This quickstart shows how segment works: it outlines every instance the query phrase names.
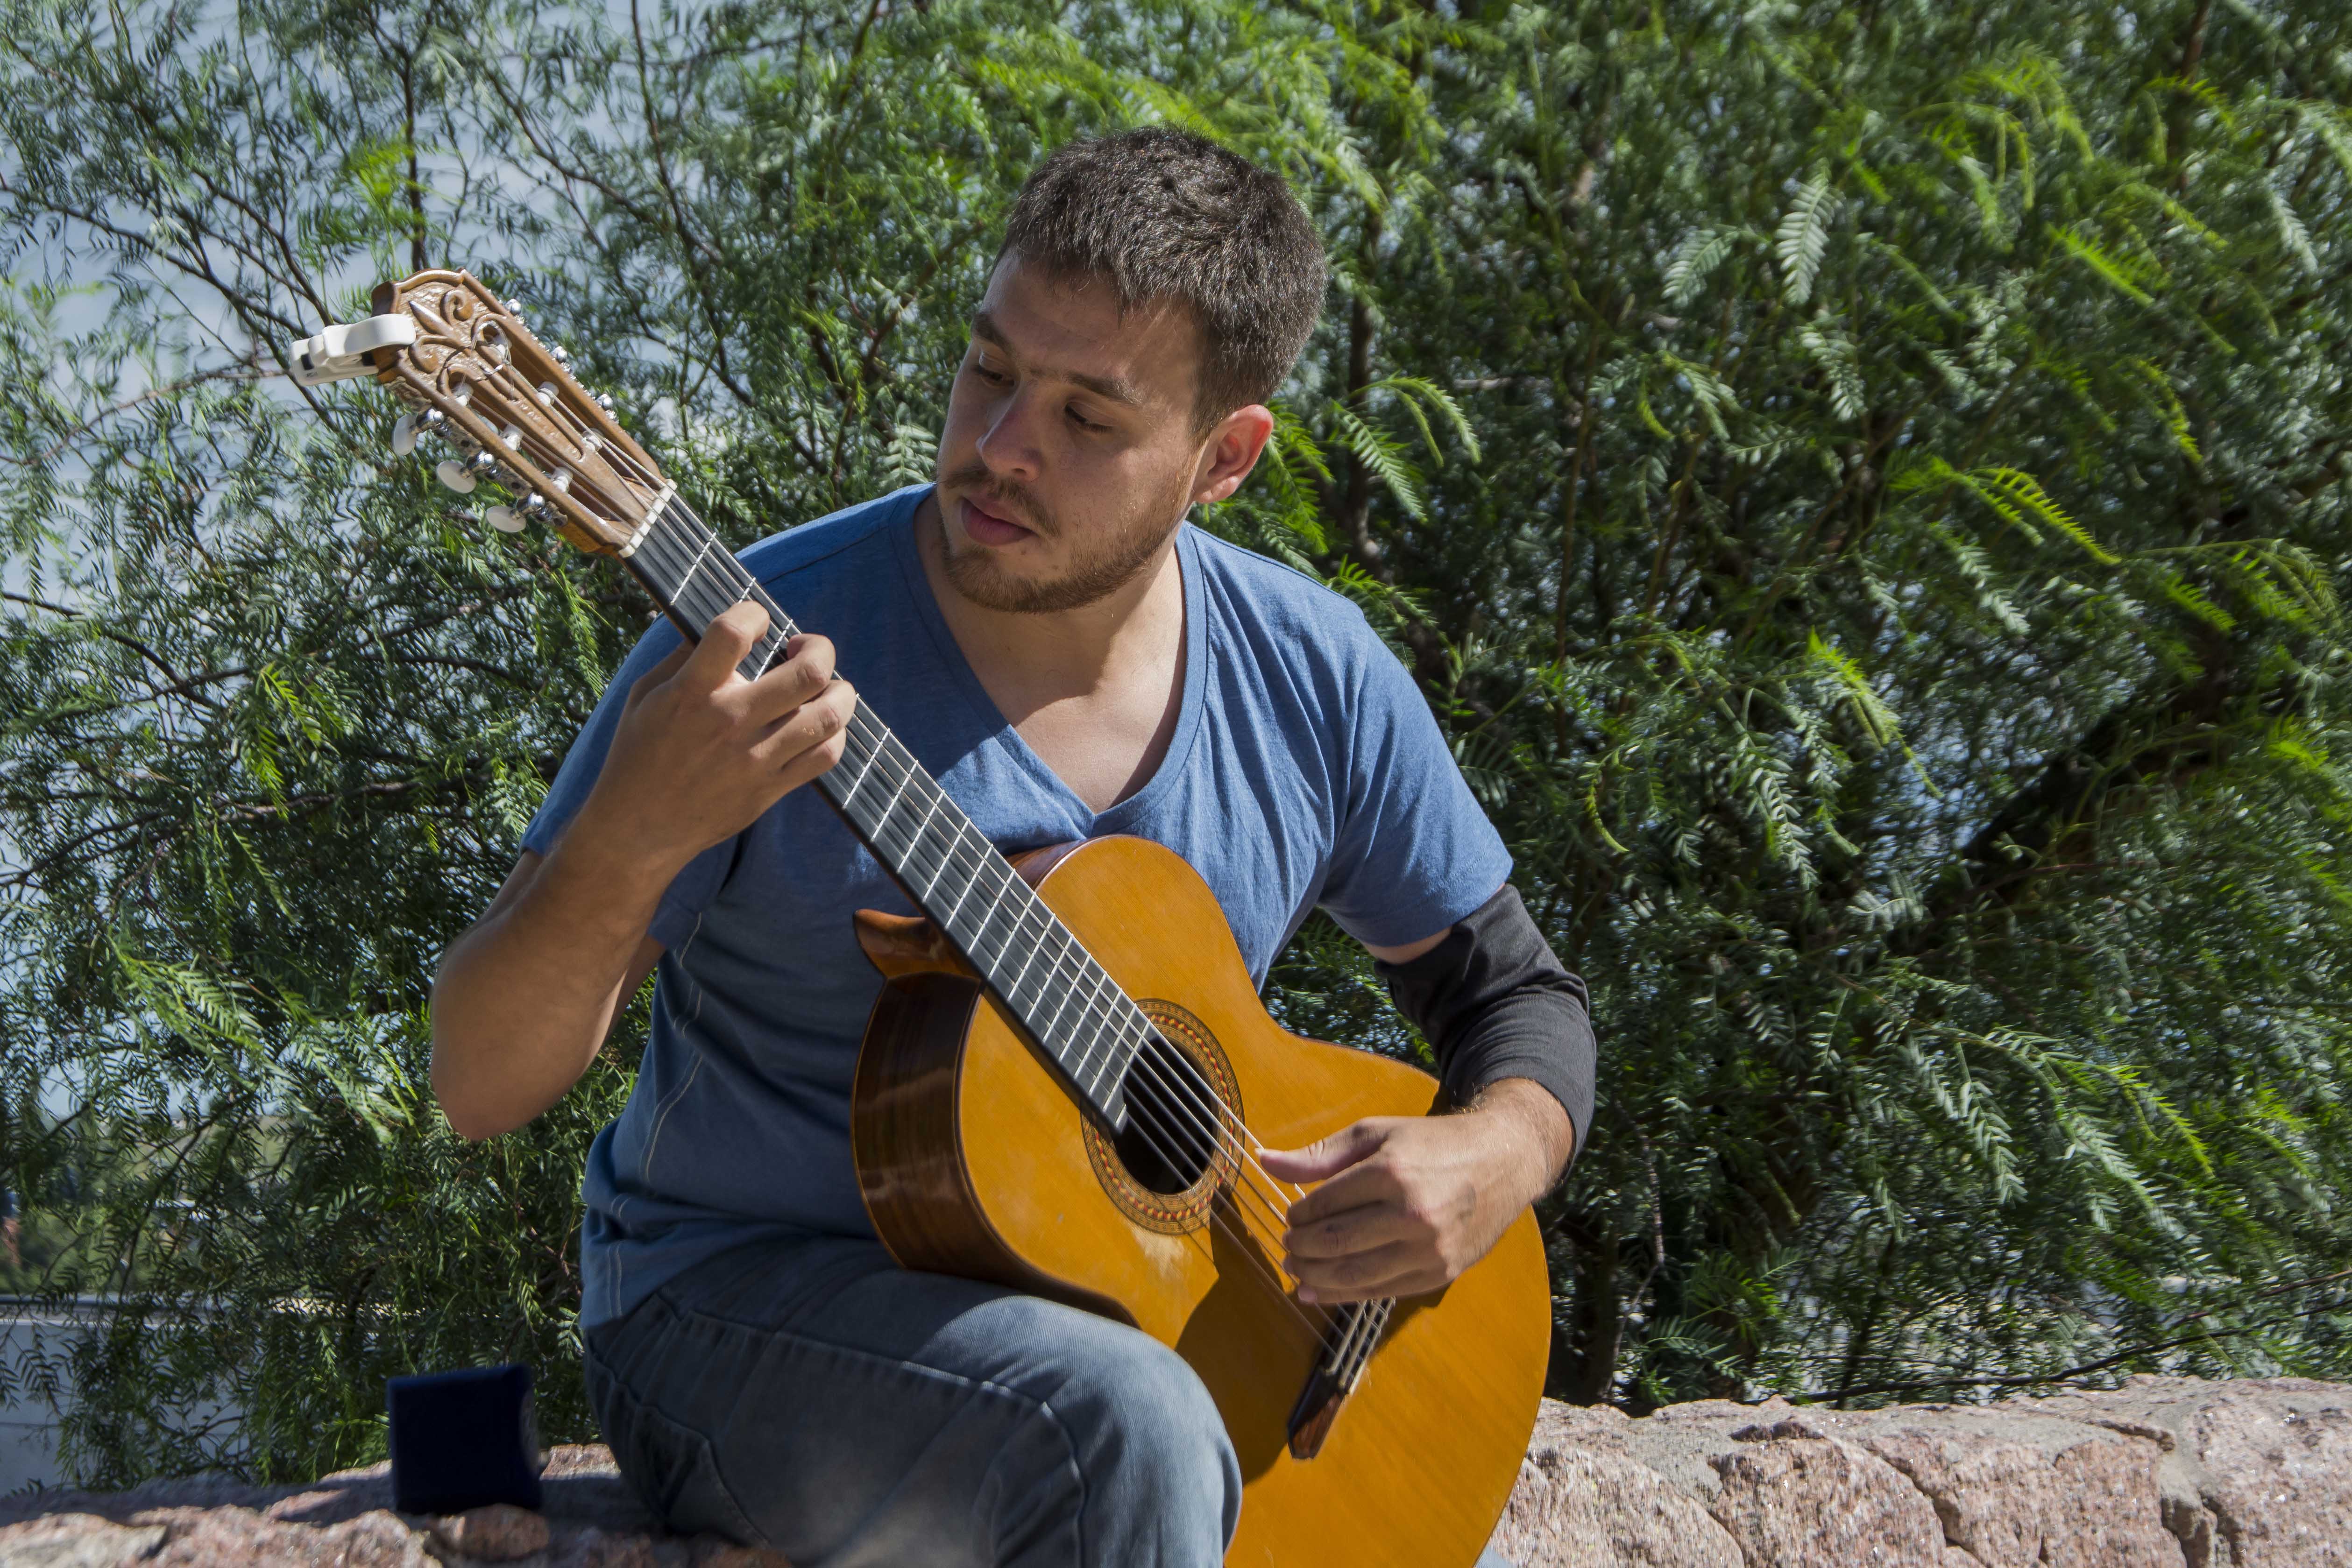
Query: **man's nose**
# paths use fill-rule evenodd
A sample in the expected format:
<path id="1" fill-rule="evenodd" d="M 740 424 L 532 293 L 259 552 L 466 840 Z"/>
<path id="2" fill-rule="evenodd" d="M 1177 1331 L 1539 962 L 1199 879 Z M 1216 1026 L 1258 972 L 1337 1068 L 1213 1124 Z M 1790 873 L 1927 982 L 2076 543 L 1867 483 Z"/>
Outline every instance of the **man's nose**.
<path id="1" fill-rule="evenodd" d="M 993 475 L 1025 482 L 1038 477 L 1042 456 L 1034 430 L 1041 400 L 1028 387 L 1017 388 L 999 404 L 986 428 L 975 444 L 978 455 Z"/>

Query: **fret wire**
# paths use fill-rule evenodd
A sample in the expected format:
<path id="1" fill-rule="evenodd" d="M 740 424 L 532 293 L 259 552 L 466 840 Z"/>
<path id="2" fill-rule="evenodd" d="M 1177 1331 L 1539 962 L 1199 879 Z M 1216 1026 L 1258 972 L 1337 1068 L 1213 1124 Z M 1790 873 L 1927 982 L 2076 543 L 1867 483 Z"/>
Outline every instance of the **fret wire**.
<path id="1" fill-rule="evenodd" d="M 944 791 L 924 774 L 924 780 L 929 787 L 932 796 L 931 803 L 926 808 L 923 818 L 916 825 L 909 836 L 909 848 L 924 841 L 932 817 L 937 811 L 940 803 L 947 799 Z M 938 875 L 935 872 L 930 884 L 925 888 L 923 896 L 927 901 L 937 885 Z"/>
<path id="2" fill-rule="evenodd" d="M 884 802 L 879 810 L 878 821 L 887 822 L 912 778 L 911 770 L 902 770 L 900 779 L 887 800 Z"/>
<path id="3" fill-rule="evenodd" d="M 676 593 L 681 602 L 693 602 L 701 623 L 706 627 L 735 601 L 717 581 L 698 581 L 706 567 L 712 563 L 714 549 L 718 559 L 732 561 L 732 556 L 708 529 L 677 529 L 678 536 L 666 540 L 675 553 L 673 559 L 682 562 Z"/>
<path id="4" fill-rule="evenodd" d="M 851 803 L 879 753 L 877 745 L 861 768 L 856 779 L 851 781 L 846 789 L 838 799 L 845 810 L 848 810 Z M 830 774 L 819 776 L 830 778 Z"/>
<path id="5" fill-rule="evenodd" d="M 676 567 L 669 552 L 675 547 L 664 529 L 657 526 L 649 528 L 630 559 L 632 566 L 642 564 L 640 570 L 656 584 L 655 591 L 666 608 L 677 607 L 676 586 Z"/>
<path id="6" fill-rule="evenodd" d="M 886 727 L 870 722 L 860 729 L 857 736 L 864 740 L 868 755 L 852 791 L 862 789 L 864 781 L 869 777 L 888 782 L 896 764 L 892 755 L 892 737 Z M 888 819 L 869 805 L 860 804 L 855 813 L 859 824 L 872 839 L 881 842 L 888 826 Z"/>
<path id="7" fill-rule="evenodd" d="M 682 598 L 693 580 L 716 537 L 706 534 L 693 558 L 688 562 L 686 574 L 680 582 L 679 593 Z"/>
<path id="8" fill-rule="evenodd" d="M 1024 904 L 1017 898 L 1003 898 L 1000 894 L 984 922 L 981 922 L 981 941 L 994 935 L 998 948 L 988 956 L 988 967 L 1002 972 L 1016 935 L 1021 929 L 1021 913 Z M 1004 985 L 1004 999 L 1021 1007 L 1021 985 L 1016 978 L 1012 985 Z M 997 914 L 1004 917 L 1004 928 L 996 932 Z M 1034 956 L 1034 947 L 1030 947 L 1030 956 Z M 1029 967 L 1024 960 L 1024 971 Z"/>
<path id="9" fill-rule="evenodd" d="M 679 579 L 681 598 L 690 592 L 715 595 L 731 591 L 733 597 L 712 612 L 695 606 L 705 626 L 733 603 L 755 600 L 769 613 L 770 626 L 743 661 L 754 666 L 747 680 L 764 674 L 773 654 L 799 629 L 768 595 L 754 575 L 730 552 L 721 548 L 714 555 L 709 549 L 718 540 L 682 498 L 674 495 L 648 533 L 646 545 L 657 539 L 671 552 L 682 552 L 687 545 L 697 546 Z M 696 581 L 706 570 L 726 587 Z"/>
<path id="10" fill-rule="evenodd" d="M 779 624 L 791 626 L 790 618 L 767 599 L 755 576 L 730 552 L 723 552 L 713 563 L 719 577 L 735 580 L 732 587 L 739 595 L 757 591 Z M 665 509 L 665 516 L 673 518 L 688 531 L 711 537 L 715 536 L 680 497 L 673 496 Z"/>
<path id="11" fill-rule="evenodd" d="M 652 561 L 671 580 L 663 585 L 663 597 L 697 628 L 698 640 L 724 605 L 714 607 L 693 588 L 691 569 L 681 566 L 688 559 L 683 552 L 693 539 L 676 538 L 660 527 L 655 528 L 641 543 L 638 555 L 646 555 L 649 546 L 656 551 Z M 703 548 L 715 541 L 705 536 Z"/>
<path id="12" fill-rule="evenodd" d="M 954 905 L 940 922 L 942 928 L 952 937 L 955 919 L 978 881 L 978 873 L 985 863 L 985 852 L 993 849 L 982 837 L 983 854 L 973 869 L 973 874 L 965 880 L 964 886 Z M 967 831 L 977 832 L 971 827 L 968 816 L 950 822 L 955 836 L 951 841 L 955 849 L 959 849 Z"/>
<path id="13" fill-rule="evenodd" d="M 675 559 L 666 554 L 650 554 L 641 548 L 635 559 L 644 562 L 644 580 L 664 610 L 677 620 L 693 641 L 699 643 L 710 620 L 705 607 L 695 602 L 691 596 L 681 597 L 677 587 L 677 568 Z"/>
<path id="14" fill-rule="evenodd" d="M 688 557 L 688 547 L 695 542 L 691 533 L 675 527 L 673 510 L 666 508 L 652 520 L 635 552 L 641 556 L 651 554 L 661 561 L 666 571 L 670 577 L 669 591 L 675 602 L 683 590 L 683 567 Z"/>

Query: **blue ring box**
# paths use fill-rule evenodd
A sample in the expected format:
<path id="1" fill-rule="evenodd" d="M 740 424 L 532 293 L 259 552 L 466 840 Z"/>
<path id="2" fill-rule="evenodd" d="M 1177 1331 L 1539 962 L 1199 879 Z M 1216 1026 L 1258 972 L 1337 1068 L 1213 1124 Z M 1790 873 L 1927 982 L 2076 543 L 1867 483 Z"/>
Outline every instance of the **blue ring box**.
<path id="1" fill-rule="evenodd" d="M 533 1409 L 531 1368 L 523 1364 L 511 1364 L 395 1377 L 387 1383 L 390 1451 L 395 1509 L 407 1513 L 452 1513 L 493 1503 L 508 1503 L 536 1511 L 542 1506 L 541 1457 Z"/>

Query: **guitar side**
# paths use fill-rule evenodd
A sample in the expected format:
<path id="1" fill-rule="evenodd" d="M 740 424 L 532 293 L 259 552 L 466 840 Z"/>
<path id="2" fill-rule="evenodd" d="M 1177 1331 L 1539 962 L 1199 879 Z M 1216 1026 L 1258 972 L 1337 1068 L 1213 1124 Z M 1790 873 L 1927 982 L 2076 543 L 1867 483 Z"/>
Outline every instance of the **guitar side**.
<path id="1" fill-rule="evenodd" d="M 1549 1342 L 1549 1285 L 1532 1216 L 1521 1216 L 1489 1256 L 1440 1293 L 1399 1301 L 1384 1339 L 1315 1458 L 1294 1458 L 1286 1443 L 1290 1413 L 1320 1354 L 1305 1310 L 1277 1289 L 1279 1218 L 1228 1182 L 1213 1206 L 1142 1192 L 1097 1142 L 1067 1091 L 952 956 L 919 944 L 909 941 L 878 959 L 896 972 L 870 1019 L 853 1099 L 853 1147 L 869 1211 L 884 1241 L 905 1266 L 996 1281 L 1126 1322 L 1176 1349 L 1202 1378 L 1224 1418 L 1244 1476 L 1244 1507 L 1228 1562 L 1255 1568 L 1319 1563 L 1468 1568 L 1485 1544 L 1512 1486 L 1536 1413 Z M 1214 898 L 1180 857 L 1144 840 L 1108 839 L 1082 844 L 1027 868 L 1042 896 L 1132 998 L 1221 1063 L 1246 1124 L 1266 1145 L 1297 1147 L 1364 1116 L 1426 1113 L 1435 1087 L 1426 1075 L 1391 1061 L 1287 1035 L 1263 1010 Z"/>

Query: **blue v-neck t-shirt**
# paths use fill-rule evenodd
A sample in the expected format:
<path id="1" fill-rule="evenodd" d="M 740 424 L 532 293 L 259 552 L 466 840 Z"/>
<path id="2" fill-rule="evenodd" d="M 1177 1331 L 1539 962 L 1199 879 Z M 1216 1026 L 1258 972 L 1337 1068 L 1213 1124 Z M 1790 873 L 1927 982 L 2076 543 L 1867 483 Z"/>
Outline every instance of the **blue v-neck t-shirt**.
<path id="1" fill-rule="evenodd" d="M 1362 942 L 1394 946 L 1436 934 L 1474 911 L 1507 880 L 1510 859 L 1471 795 L 1412 678 L 1350 601 L 1295 571 L 1184 524 L 1178 538 L 1184 614 L 1181 709 L 1166 754 L 1145 786 L 1097 814 L 1038 758 L 996 708 L 949 632 L 919 559 L 912 518 L 929 486 L 916 485 L 772 537 L 742 552 L 742 564 L 800 625 L 834 640 L 840 670 L 991 840 L 1008 853 L 1089 837 L 1132 833 L 1167 845 L 1198 870 L 1221 902 L 1255 980 L 1317 905 Z M 850 916 L 858 908 L 912 913 L 901 892 L 814 789 L 800 789 L 682 871 L 662 898 L 648 932 L 662 946 L 646 1046 L 631 1099 L 590 1148 L 584 1186 L 583 1329 L 623 1315 L 669 1279 L 722 1250 L 767 1236 L 872 1235 L 852 1167 L 847 1115 L 855 1060 L 880 980 L 856 942 Z M 617 672 L 525 833 L 524 848 L 548 853 L 595 782 L 630 685 L 680 641 L 666 622 L 647 632 Z"/>

